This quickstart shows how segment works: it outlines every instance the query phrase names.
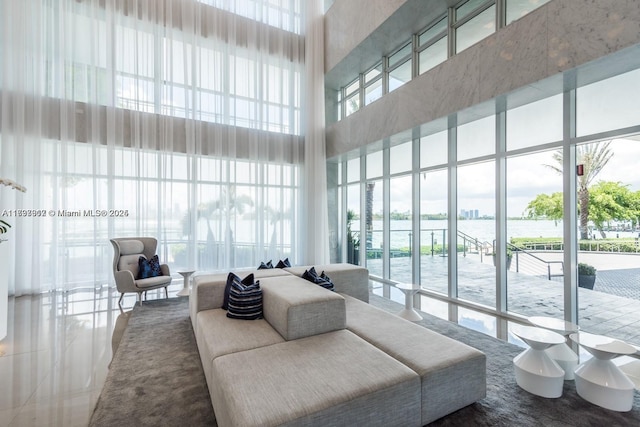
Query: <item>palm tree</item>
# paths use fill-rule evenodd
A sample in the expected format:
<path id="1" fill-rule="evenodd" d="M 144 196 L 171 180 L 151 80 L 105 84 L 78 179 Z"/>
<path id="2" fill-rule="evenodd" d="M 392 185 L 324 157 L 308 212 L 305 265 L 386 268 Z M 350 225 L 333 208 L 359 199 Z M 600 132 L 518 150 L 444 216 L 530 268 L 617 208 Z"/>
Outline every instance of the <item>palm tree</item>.
<path id="1" fill-rule="evenodd" d="M 11 225 L 3 220 L 0 220 L 0 234 L 2 234 L 7 233 L 9 228 L 11 228 Z"/>
<path id="2" fill-rule="evenodd" d="M 583 173 L 577 177 L 578 188 L 577 193 L 579 209 L 579 223 L 580 239 L 587 240 L 588 238 L 589 204 L 589 186 L 613 156 L 613 152 L 609 148 L 611 141 L 599 142 L 581 145 L 576 147 L 576 158 L 577 164 L 583 166 Z M 558 150 L 552 155 L 557 165 L 545 165 L 562 175 L 563 169 L 563 155 L 562 150 Z"/>
<path id="3" fill-rule="evenodd" d="M 356 255 L 356 252 L 359 248 L 360 240 L 354 236 L 359 233 L 353 231 L 351 227 L 354 220 L 356 220 L 356 212 L 348 208 L 347 213 L 347 262 L 358 265 L 358 255 Z"/>
<path id="4" fill-rule="evenodd" d="M 373 216 L 373 208 L 374 196 L 375 182 L 367 182 L 366 187 L 366 198 L 365 200 L 366 204 L 365 225 L 367 234 L 366 235 L 366 249 L 371 249 L 372 245 Z"/>
<path id="5" fill-rule="evenodd" d="M 218 256 L 216 240 L 211 225 L 211 220 L 217 219 L 228 223 L 231 216 L 244 214 L 245 208 L 253 206 L 253 201 L 248 195 L 236 195 L 235 186 L 231 185 L 228 189 L 223 187 L 219 198 L 213 201 L 201 204 L 197 207 L 196 216 L 196 222 L 203 218 L 206 222 L 207 226 L 207 241 L 203 255 L 205 263 L 212 262 L 212 267 L 217 267 Z M 233 232 L 229 224 L 227 226 L 223 242 L 229 242 L 231 246 L 231 252 L 229 255 L 230 266 L 233 267 L 235 263 L 235 252 Z M 183 234 L 188 235 L 190 231 L 190 223 L 191 213 L 189 211 L 182 220 Z"/>

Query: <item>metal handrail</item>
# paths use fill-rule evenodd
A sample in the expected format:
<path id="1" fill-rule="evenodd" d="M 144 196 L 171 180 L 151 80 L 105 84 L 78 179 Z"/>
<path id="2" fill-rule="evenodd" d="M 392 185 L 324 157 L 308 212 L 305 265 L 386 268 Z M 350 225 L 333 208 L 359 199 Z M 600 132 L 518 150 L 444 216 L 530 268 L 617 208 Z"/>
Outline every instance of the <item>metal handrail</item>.
<path id="1" fill-rule="evenodd" d="M 549 281 L 553 276 L 551 272 L 551 266 L 555 264 L 559 264 L 562 272 L 564 272 L 564 261 L 547 261 L 541 258 L 526 250 L 507 242 L 507 250 L 511 250 L 515 254 L 516 262 L 516 272 L 519 272 L 519 262 L 520 254 L 523 254 L 534 259 L 543 264 L 546 265 L 547 275 Z M 494 244 L 495 246 L 495 239 Z"/>

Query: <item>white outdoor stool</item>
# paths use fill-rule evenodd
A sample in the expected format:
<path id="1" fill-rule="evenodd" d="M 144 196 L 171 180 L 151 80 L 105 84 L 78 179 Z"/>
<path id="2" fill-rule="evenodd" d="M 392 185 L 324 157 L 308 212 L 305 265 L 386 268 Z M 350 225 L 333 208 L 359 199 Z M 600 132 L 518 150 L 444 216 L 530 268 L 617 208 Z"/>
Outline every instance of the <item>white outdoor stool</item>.
<path id="1" fill-rule="evenodd" d="M 414 309 L 413 304 L 413 298 L 416 293 L 420 290 L 420 287 L 416 285 L 399 283 L 394 286 L 402 291 L 405 295 L 405 308 L 398 313 L 397 314 L 398 316 L 410 321 L 417 321 L 422 320 L 422 316 Z"/>
<path id="2" fill-rule="evenodd" d="M 565 372 L 559 365 L 546 354 L 545 350 L 551 346 L 565 343 L 564 337 L 558 333 L 544 329 L 526 326 L 519 326 L 512 329 L 511 333 L 520 338 L 531 347 L 514 358 L 513 362 L 517 384 L 526 391 L 545 398 L 557 398 L 562 395 Z"/>
<path id="3" fill-rule="evenodd" d="M 632 410 L 634 395 L 634 384 L 611 360 L 622 355 L 631 355 L 637 351 L 634 347 L 622 341 L 598 335 L 581 332 L 570 334 L 570 339 L 579 344 L 594 356 L 590 359 L 579 365 L 575 372 L 576 391 L 584 399 L 596 405 L 615 411 L 626 412 Z"/>
<path id="4" fill-rule="evenodd" d="M 557 332 L 565 337 L 565 343 L 552 346 L 546 349 L 545 351 L 549 357 L 558 363 L 561 368 L 565 371 L 565 380 L 574 380 L 574 372 L 579 363 L 578 355 L 567 345 L 567 341 L 570 334 L 574 333 L 579 331 L 579 326 L 573 323 L 549 317 L 539 316 L 535 316 L 527 319 L 535 326 Z"/>

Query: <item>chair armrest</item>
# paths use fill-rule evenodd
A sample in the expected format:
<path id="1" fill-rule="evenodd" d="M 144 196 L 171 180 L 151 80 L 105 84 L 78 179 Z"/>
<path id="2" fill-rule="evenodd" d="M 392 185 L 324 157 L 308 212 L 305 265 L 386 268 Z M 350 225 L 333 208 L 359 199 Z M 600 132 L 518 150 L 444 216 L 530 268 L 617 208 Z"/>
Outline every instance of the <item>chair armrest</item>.
<path id="1" fill-rule="evenodd" d="M 137 292 L 138 290 L 135 285 L 135 279 L 131 271 L 127 270 L 121 270 L 123 271 L 118 271 L 114 273 L 116 284 L 118 291 L 122 293 L 127 292 Z"/>
<path id="2" fill-rule="evenodd" d="M 161 271 L 163 276 L 170 276 L 170 270 L 167 264 L 161 264 L 160 267 Z"/>

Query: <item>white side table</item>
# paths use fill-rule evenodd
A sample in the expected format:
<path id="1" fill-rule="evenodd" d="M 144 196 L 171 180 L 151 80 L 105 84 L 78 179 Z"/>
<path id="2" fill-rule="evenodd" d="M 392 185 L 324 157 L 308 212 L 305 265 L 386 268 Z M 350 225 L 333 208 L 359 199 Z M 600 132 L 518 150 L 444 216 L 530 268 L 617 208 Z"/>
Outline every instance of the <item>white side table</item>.
<path id="1" fill-rule="evenodd" d="M 618 366 L 623 373 L 634 383 L 636 390 L 640 390 L 640 347 L 632 345 L 637 350 L 635 354 L 628 357 L 621 357 L 611 361 Z"/>
<path id="2" fill-rule="evenodd" d="M 398 316 L 410 321 L 418 321 L 422 319 L 422 316 L 414 309 L 413 304 L 413 298 L 416 293 L 420 290 L 420 287 L 412 284 L 401 284 L 403 283 L 395 285 L 395 287 L 401 290 L 405 295 L 405 308 L 397 313 Z"/>
<path id="3" fill-rule="evenodd" d="M 564 380 L 574 380 L 574 372 L 578 365 L 579 360 L 577 353 L 572 350 L 567 344 L 569 335 L 579 331 L 579 326 L 571 322 L 543 316 L 534 316 L 527 319 L 535 326 L 557 332 L 565 337 L 565 343 L 549 347 L 544 351 L 555 361 L 556 361 L 565 372 Z"/>
<path id="4" fill-rule="evenodd" d="M 183 276 L 184 281 L 183 284 L 183 289 L 178 292 L 176 296 L 187 296 L 190 294 L 189 287 L 189 280 L 190 276 L 196 271 L 179 271 L 178 273 Z"/>
<path id="5" fill-rule="evenodd" d="M 526 391 L 545 398 L 559 398 L 562 394 L 565 372 L 559 365 L 546 354 L 545 350 L 554 345 L 565 343 L 565 337 L 555 332 L 544 329 L 526 326 L 520 326 L 512 329 L 512 333 L 531 347 L 514 358 L 513 362 L 517 384 Z"/>
<path id="6" fill-rule="evenodd" d="M 630 411 L 633 405 L 634 391 L 634 384 L 611 360 L 622 355 L 630 355 L 636 353 L 636 348 L 622 341 L 598 335 L 581 332 L 570 334 L 570 339 L 579 344 L 594 356 L 590 359 L 579 365 L 575 372 L 576 391 L 584 399 L 596 405 L 612 410 L 622 412 Z"/>

